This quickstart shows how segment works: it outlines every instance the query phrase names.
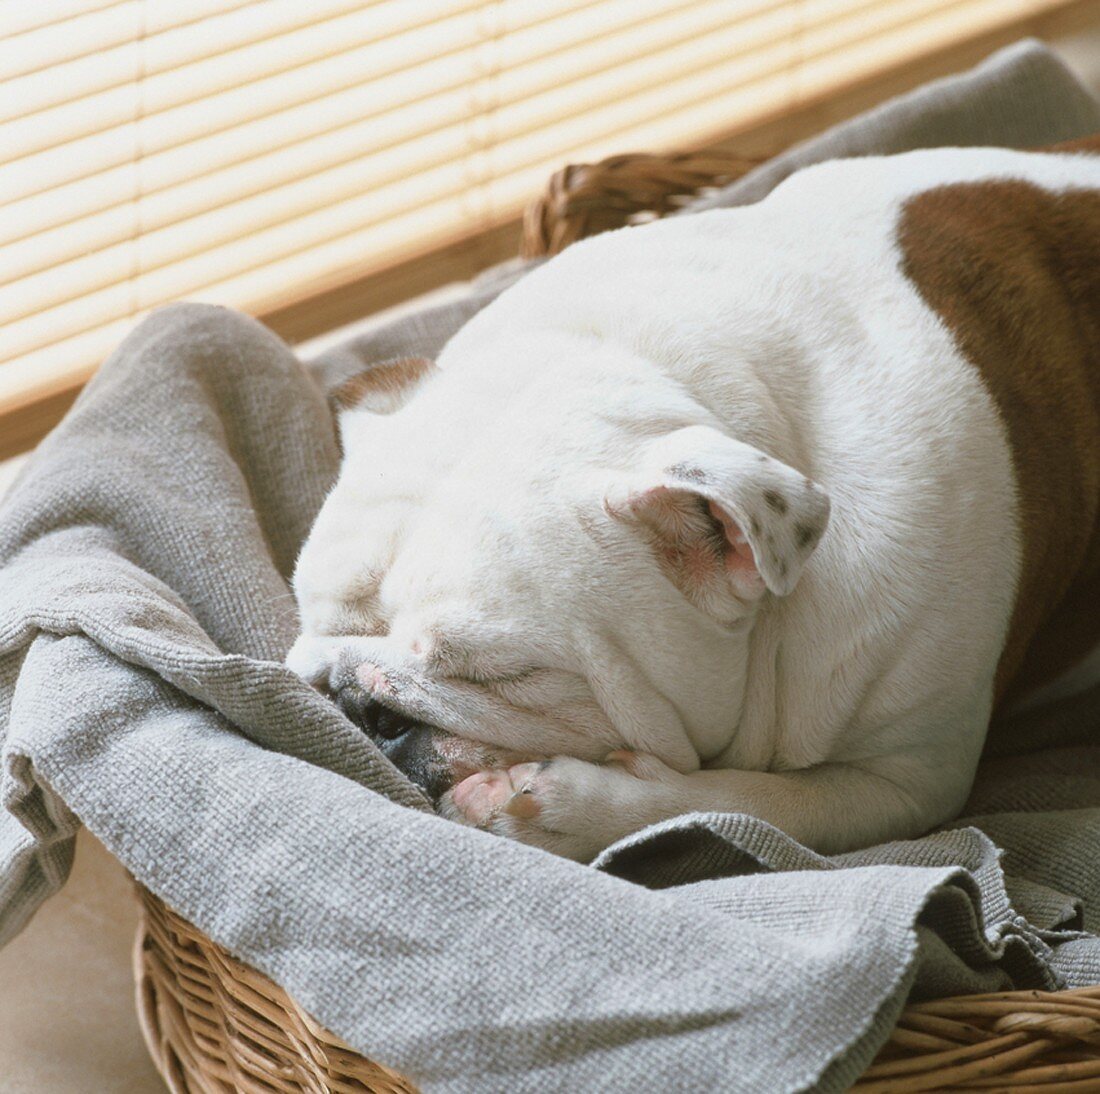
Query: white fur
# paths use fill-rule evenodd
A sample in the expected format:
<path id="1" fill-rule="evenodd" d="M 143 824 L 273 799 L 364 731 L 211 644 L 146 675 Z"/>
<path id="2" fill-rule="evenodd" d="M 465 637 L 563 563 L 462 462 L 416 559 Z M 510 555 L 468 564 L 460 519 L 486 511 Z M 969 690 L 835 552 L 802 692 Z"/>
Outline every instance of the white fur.
<path id="1" fill-rule="evenodd" d="M 1021 559 L 1010 452 L 1002 424 L 976 372 L 900 270 L 895 228 L 905 198 L 939 184 L 1001 177 L 1027 179 L 1045 187 L 1100 186 L 1097 160 L 972 148 L 833 162 L 797 173 L 756 206 L 676 218 L 578 243 L 503 294 L 450 340 L 433 374 L 403 409 L 387 417 L 353 410 L 342 417 L 345 465 L 301 557 L 296 582 L 304 632 L 288 661 L 314 682 L 385 681 L 389 702 L 455 734 L 539 755 L 581 758 L 544 767 L 527 787 L 538 814 L 465 817 L 580 859 L 645 823 L 694 810 L 748 811 L 827 852 L 916 834 L 956 813 L 967 794 L 984 736 Z M 674 457 L 681 439 L 703 426 L 818 484 L 832 502 L 829 528 L 799 576 L 713 609 L 693 602 L 661 573 L 644 535 L 613 516 L 617 498 L 630 497 Z M 617 747 L 654 758 L 636 772 L 595 762 Z M 466 679 L 529 671 L 493 686 Z"/>

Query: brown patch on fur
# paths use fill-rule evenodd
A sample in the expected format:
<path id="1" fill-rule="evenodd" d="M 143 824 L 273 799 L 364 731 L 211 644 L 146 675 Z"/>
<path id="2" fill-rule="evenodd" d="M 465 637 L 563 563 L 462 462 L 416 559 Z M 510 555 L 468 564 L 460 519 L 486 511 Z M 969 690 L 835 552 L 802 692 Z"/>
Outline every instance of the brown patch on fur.
<path id="1" fill-rule="evenodd" d="M 911 199 L 904 208 L 899 231 L 906 274 L 954 334 L 960 350 L 978 370 L 1007 428 L 1017 482 L 1023 555 L 1013 616 L 997 673 L 996 696 L 998 706 L 1058 677 L 1100 642 L 1100 192 L 1085 189 L 1051 193 L 1027 182 L 1004 180 L 942 186 Z M 1059 147 L 1058 151 L 1100 152 L 1099 136 Z"/>
<path id="2" fill-rule="evenodd" d="M 392 413 L 404 404 L 409 395 L 426 373 L 434 367 L 434 362 L 426 358 L 405 358 L 370 368 L 352 377 L 334 389 L 329 396 L 336 410 L 366 409 L 379 414 Z"/>

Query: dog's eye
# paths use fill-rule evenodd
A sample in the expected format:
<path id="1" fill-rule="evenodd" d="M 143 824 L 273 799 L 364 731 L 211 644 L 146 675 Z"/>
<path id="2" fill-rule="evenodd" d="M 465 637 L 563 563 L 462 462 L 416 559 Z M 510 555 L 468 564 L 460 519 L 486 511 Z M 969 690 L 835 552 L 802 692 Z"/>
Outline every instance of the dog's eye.
<path id="1" fill-rule="evenodd" d="M 486 682 L 493 685 L 516 685 L 527 682 L 531 682 L 532 678 L 540 671 L 534 668 L 528 668 L 523 670 L 510 672 L 506 674 L 492 677 Z"/>
<path id="2" fill-rule="evenodd" d="M 493 693 L 505 701 L 525 705 L 535 702 L 541 703 L 545 699 L 546 687 L 556 676 L 551 670 L 531 668 L 530 669 L 498 676 L 487 682 L 485 686 Z"/>
<path id="3" fill-rule="evenodd" d="M 591 703 L 592 699 L 591 690 L 583 677 L 569 672 L 548 668 L 534 668 L 500 678 L 488 687 L 491 694 L 514 706 L 536 711 L 549 712 L 573 704 Z"/>
<path id="4" fill-rule="evenodd" d="M 529 679 L 539 670 L 532 668 L 516 671 L 500 672 L 468 670 L 450 675 L 449 679 L 459 682 L 469 683 L 484 687 L 492 687 L 514 685 Z"/>

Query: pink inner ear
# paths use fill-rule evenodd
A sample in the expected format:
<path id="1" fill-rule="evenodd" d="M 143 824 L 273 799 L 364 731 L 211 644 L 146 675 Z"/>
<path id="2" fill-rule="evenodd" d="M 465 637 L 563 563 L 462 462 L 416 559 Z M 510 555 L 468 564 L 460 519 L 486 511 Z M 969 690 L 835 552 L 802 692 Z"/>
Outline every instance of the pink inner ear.
<path id="1" fill-rule="evenodd" d="M 759 576 L 756 562 L 752 548 L 740 527 L 722 508 L 713 501 L 708 501 L 709 512 L 721 525 L 724 530 L 727 548 L 724 554 L 725 565 L 728 570 L 740 576 Z"/>

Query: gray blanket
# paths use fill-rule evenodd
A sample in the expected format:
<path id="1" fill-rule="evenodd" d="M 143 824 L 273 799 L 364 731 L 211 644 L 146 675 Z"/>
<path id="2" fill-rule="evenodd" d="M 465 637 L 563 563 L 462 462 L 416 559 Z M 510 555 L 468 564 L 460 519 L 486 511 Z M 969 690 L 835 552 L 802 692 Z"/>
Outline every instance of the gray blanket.
<path id="1" fill-rule="evenodd" d="M 158 311 L 123 342 L 17 481 L 0 510 L 0 727 L 3 733 L 0 827 L 0 940 L 8 940 L 69 873 L 75 828 L 85 823 L 141 882 L 226 947 L 271 976 L 349 1044 L 433 1090 L 841 1090 L 865 1069 L 910 994 L 1100 983 L 1100 822 L 1100 754 L 1096 703 L 1016 728 L 1016 739 L 1047 743 L 1041 754 L 991 759 L 983 769 L 966 821 L 920 840 L 824 859 L 749 816 L 710 814 L 678 818 L 619 843 L 588 868 L 443 820 L 338 710 L 280 666 L 296 627 L 287 581 L 296 551 L 338 467 L 332 428 L 318 377 L 335 377 L 366 360 L 436 349 L 462 320 L 522 269 L 509 268 L 457 305 L 416 318 L 327 355 L 312 374 L 260 323 L 221 309 L 186 304 Z M 794 166 L 810 160 L 933 143 L 1043 144 L 1100 128 L 1100 109 L 1044 49 L 1032 44 L 999 56 L 974 73 L 925 89 L 795 151 L 721 195 L 726 204 L 756 199 Z"/>

